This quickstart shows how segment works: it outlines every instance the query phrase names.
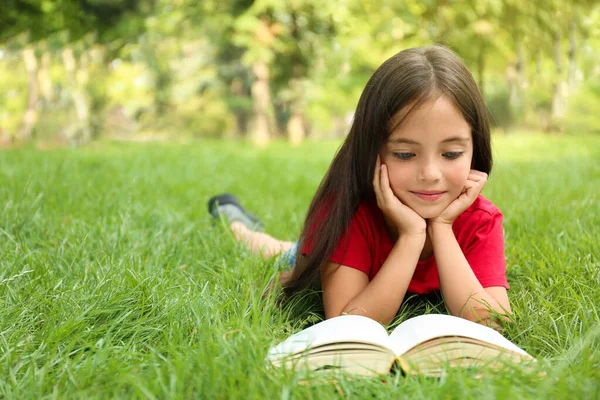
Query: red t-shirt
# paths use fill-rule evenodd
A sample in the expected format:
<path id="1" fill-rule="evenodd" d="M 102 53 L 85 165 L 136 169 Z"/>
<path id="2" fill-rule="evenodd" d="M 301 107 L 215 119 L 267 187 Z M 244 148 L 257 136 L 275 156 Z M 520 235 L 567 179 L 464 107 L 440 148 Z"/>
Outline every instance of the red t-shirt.
<path id="1" fill-rule="evenodd" d="M 506 278 L 506 266 L 504 250 L 504 236 L 502 224 L 503 217 L 499 209 L 483 196 L 479 195 L 472 205 L 455 220 L 452 227 L 458 243 L 475 275 L 483 287 L 501 286 L 510 289 Z M 386 230 L 383 214 L 375 201 L 363 201 L 359 205 L 348 227 L 330 258 L 333 262 L 362 271 L 372 280 L 380 269 L 390 253 L 394 244 Z M 424 294 L 440 290 L 439 278 L 434 255 L 426 259 L 419 261 L 407 290 L 409 293 Z"/>

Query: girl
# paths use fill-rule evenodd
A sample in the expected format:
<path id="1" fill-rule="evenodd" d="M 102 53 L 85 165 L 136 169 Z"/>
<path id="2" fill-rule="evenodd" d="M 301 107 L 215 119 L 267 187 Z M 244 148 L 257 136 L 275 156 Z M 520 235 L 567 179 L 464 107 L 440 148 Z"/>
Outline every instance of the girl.
<path id="1" fill-rule="evenodd" d="M 298 243 L 284 242 L 256 230 L 258 219 L 245 211 L 232 195 L 220 195 L 209 200 L 209 209 L 214 218 L 227 218 L 235 237 L 266 258 L 283 252 L 293 269 L 281 275 L 280 280 L 286 293 L 290 295 L 310 286 L 320 284 L 326 319 L 346 313 L 364 315 L 387 325 L 396 314 L 407 293 L 424 294 L 440 290 L 450 314 L 485 324 L 493 324 L 492 315 L 511 313 L 508 297 L 501 211 L 480 194 L 492 167 L 489 122 L 485 104 L 472 76 L 458 56 L 444 46 L 407 49 L 386 60 L 370 78 L 360 98 L 350 132 L 333 160 L 312 201 Z"/>

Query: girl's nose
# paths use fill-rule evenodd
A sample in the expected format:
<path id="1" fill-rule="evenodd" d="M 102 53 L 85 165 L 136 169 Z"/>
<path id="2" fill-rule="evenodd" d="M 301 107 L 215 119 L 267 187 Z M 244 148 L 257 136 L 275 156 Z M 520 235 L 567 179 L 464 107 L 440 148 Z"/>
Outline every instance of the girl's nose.
<path id="1" fill-rule="evenodd" d="M 419 174 L 419 180 L 424 181 L 431 182 L 435 182 L 440 180 L 441 176 L 441 172 L 435 163 L 431 162 L 427 162 L 421 166 Z"/>

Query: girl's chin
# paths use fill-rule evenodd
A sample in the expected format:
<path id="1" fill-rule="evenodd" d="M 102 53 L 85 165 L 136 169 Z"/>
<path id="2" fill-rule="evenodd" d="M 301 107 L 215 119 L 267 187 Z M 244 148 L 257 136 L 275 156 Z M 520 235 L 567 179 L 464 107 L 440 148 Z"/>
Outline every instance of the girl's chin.
<path id="1" fill-rule="evenodd" d="M 420 216 L 424 219 L 430 219 L 438 217 L 445 209 L 449 205 L 444 204 L 442 205 L 438 205 L 430 207 L 416 206 L 418 207 L 410 207 L 414 211 Z"/>
<path id="2" fill-rule="evenodd" d="M 425 213 L 416 212 L 424 219 L 432 219 L 437 217 L 442 213 L 440 212 L 433 213 L 423 212 Z"/>
<path id="3" fill-rule="evenodd" d="M 414 211 L 424 219 L 430 219 L 438 217 L 449 205 L 451 203 L 446 199 L 441 199 L 435 202 L 429 204 L 413 199 L 409 196 L 406 198 L 399 197 L 401 202 L 406 205 Z"/>

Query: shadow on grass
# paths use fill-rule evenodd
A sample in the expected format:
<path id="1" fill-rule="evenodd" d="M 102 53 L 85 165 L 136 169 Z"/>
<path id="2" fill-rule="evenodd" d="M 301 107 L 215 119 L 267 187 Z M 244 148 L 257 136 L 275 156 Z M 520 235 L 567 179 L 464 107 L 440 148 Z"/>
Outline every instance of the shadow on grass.
<path id="1" fill-rule="evenodd" d="M 294 326 L 299 326 L 304 329 L 325 319 L 324 309 L 322 299 L 321 292 L 313 290 L 306 290 L 301 292 L 289 299 L 283 299 L 281 303 L 282 307 L 281 312 L 285 315 L 289 316 L 290 320 Z M 394 318 L 387 326 L 390 331 L 407 319 L 421 315 L 434 313 L 439 314 L 448 314 L 441 294 L 439 291 L 425 295 L 407 294 L 399 310 Z"/>

